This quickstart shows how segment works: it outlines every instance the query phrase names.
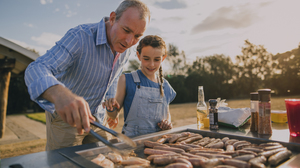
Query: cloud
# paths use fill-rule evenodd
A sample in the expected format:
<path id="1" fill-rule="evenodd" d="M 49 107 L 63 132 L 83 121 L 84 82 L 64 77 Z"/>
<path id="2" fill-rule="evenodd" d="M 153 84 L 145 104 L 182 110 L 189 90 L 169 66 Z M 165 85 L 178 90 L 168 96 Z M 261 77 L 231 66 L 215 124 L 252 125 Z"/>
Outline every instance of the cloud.
<path id="1" fill-rule="evenodd" d="M 245 28 L 250 26 L 254 23 L 257 18 L 257 17 L 251 10 L 247 8 L 247 4 L 243 6 L 235 7 L 234 6 L 226 7 L 222 7 L 217 10 L 214 12 L 209 16 L 203 20 L 203 22 L 197 25 L 192 29 L 192 33 L 198 33 L 206 31 L 215 30 L 219 30 L 227 28 L 232 28 L 236 29 Z"/>
<path id="2" fill-rule="evenodd" d="M 165 1 L 157 1 L 153 4 L 160 7 L 164 9 L 175 9 L 186 8 L 187 6 L 183 1 L 179 0 L 169 0 Z"/>
<path id="3" fill-rule="evenodd" d="M 40 0 L 40 3 L 44 5 L 48 3 L 53 3 L 53 0 Z"/>
<path id="4" fill-rule="evenodd" d="M 39 37 L 32 36 L 31 39 L 32 40 L 36 42 L 37 42 L 37 44 L 49 47 L 52 47 L 55 43 L 57 41 L 60 39 L 61 39 L 62 36 L 51 33 L 47 33 L 46 32 L 42 33 Z"/>
<path id="5" fill-rule="evenodd" d="M 29 23 L 25 23 L 23 24 L 27 27 L 33 28 L 35 26 L 33 24 Z"/>

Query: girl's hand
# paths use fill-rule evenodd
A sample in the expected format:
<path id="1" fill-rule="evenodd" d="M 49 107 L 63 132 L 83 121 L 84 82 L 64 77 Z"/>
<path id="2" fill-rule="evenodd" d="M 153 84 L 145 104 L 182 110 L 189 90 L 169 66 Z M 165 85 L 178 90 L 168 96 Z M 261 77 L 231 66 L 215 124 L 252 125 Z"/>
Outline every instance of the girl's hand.
<path id="1" fill-rule="evenodd" d="M 116 100 L 115 98 L 111 98 L 102 103 L 103 108 L 107 107 L 106 108 L 107 110 L 112 111 L 117 110 L 115 109 L 120 109 L 120 105 L 119 104 Z"/>
<path id="2" fill-rule="evenodd" d="M 172 129 L 172 123 L 167 120 L 162 120 L 159 124 L 158 122 L 158 126 L 163 130 L 167 130 Z"/>
<path id="3" fill-rule="evenodd" d="M 116 128 L 117 124 L 118 126 L 119 121 L 119 117 L 114 118 L 116 119 L 111 119 L 110 116 L 107 120 L 109 127 L 113 129 Z"/>

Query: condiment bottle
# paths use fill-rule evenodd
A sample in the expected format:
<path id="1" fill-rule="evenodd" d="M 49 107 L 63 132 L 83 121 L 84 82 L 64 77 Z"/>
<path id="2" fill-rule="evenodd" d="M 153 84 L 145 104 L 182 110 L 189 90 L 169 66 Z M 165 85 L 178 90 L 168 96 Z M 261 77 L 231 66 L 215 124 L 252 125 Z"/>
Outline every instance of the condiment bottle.
<path id="1" fill-rule="evenodd" d="M 215 99 L 210 99 L 209 102 L 209 116 L 210 126 L 210 130 L 216 130 L 220 129 L 218 127 L 218 115 L 217 100 Z"/>
<path id="2" fill-rule="evenodd" d="M 206 116 L 207 118 L 207 106 L 205 102 L 204 95 L 204 93 L 203 86 L 198 86 L 198 95 L 197 112 L 197 129 L 204 128 L 204 124 L 203 120 Z"/>
<path id="3" fill-rule="evenodd" d="M 273 134 L 272 133 L 271 122 L 271 101 L 270 103 L 271 93 L 270 95 L 271 90 L 269 89 L 260 89 L 259 91 L 258 89 L 259 101 L 259 109 L 258 126 L 258 134 L 269 135 Z"/>
<path id="4" fill-rule="evenodd" d="M 250 94 L 250 101 L 251 99 L 250 104 L 251 116 L 251 120 L 250 131 L 253 132 L 257 132 L 258 130 L 258 117 L 259 105 L 258 96 L 258 92 L 253 92 L 251 93 Z"/>

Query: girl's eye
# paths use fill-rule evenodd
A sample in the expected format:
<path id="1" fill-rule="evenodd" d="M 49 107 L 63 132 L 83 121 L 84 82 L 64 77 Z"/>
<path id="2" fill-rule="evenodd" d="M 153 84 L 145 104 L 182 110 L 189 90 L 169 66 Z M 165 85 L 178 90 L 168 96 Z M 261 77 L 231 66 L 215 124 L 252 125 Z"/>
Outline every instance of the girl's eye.
<path id="1" fill-rule="evenodd" d="M 160 59 L 155 59 L 155 61 L 160 61 Z"/>

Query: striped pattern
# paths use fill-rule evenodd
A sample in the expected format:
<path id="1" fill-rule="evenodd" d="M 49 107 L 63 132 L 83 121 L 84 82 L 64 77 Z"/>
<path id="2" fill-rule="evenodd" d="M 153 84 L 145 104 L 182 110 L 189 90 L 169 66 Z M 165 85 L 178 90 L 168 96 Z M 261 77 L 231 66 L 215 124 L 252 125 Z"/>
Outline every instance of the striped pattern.
<path id="1" fill-rule="evenodd" d="M 99 23 L 80 25 L 69 30 L 61 40 L 57 42 L 55 46 L 48 50 L 46 54 L 40 57 L 28 66 L 25 73 L 25 80 L 31 99 L 39 104 L 44 109 L 52 113 L 53 113 L 55 109 L 53 104 L 39 97 L 46 89 L 54 85 L 60 84 L 70 89 L 74 93 L 85 98 L 85 100 L 89 103 L 91 111 L 94 114 L 98 105 L 100 104 L 105 95 L 109 98 L 114 97 L 116 91 L 117 81 L 119 76 L 122 72 L 123 65 L 128 61 L 129 54 L 128 50 L 121 54 L 113 67 L 114 57 L 107 42 L 105 30 L 105 23 L 104 18 Z M 112 88 L 109 91 L 108 88 Z"/>

